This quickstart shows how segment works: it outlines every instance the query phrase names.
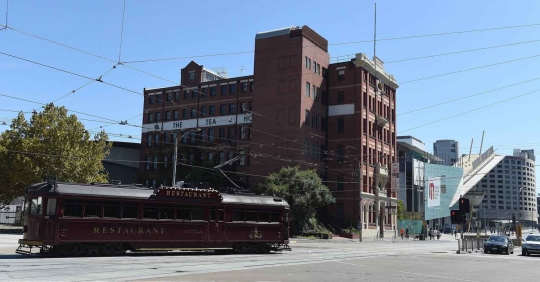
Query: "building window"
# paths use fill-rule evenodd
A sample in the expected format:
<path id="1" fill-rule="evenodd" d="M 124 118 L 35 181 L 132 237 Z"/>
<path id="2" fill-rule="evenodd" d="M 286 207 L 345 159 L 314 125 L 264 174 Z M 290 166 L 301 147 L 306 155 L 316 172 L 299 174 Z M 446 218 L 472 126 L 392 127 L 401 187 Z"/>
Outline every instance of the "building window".
<path id="1" fill-rule="evenodd" d="M 305 110 L 305 120 L 304 124 L 307 125 L 309 125 L 309 110 Z"/>
<path id="2" fill-rule="evenodd" d="M 213 154 L 214 153 L 210 152 L 209 151 L 208 156 L 207 158 L 209 162 L 213 162 Z"/>
<path id="3" fill-rule="evenodd" d="M 240 111 L 242 113 L 246 112 L 248 110 L 247 107 L 247 103 L 245 102 L 241 102 L 241 106 Z"/>
<path id="4" fill-rule="evenodd" d="M 344 118 L 338 118 L 337 121 L 337 132 L 344 132 Z"/>
<path id="5" fill-rule="evenodd" d="M 320 64 L 317 64 L 316 69 L 317 67 L 316 72 L 316 73 L 320 75 L 321 74 L 320 70 L 321 70 Z"/>
<path id="6" fill-rule="evenodd" d="M 147 147 L 151 147 L 152 145 L 152 135 L 148 134 L 150 135 L 147 135 Z"/>
<path id="7" fill-rule="evenodd" d="M 207 87 L 203 87 L 205 88 L 201 88 L 201 95 L 202 97 L 206 97 L 207 93 Z"/>
<path id="8" fill-rule="evenodd" d="M 192 95 L 191 95 L 194 99 L 198 97 L 198 90 L 195 88 L 194 87 L 191 91 Z"/>
<path id="9" fill-rule="evenodd" d="M 220 106 L 220 113 L 221 115 L 225 115 L 227 114 L 226 110 L 226 106 L 227 105 L 223 104 L 221 105 Z"/>
<path id="10" fill-rule="evenodd" d="M 172 93 L 173 92 L 168 92 L 166 93 L 167 97 L 166 100 L 167 98 L 167 102 L 171 102 L 173 98 Z"/>
<path id="11" fill-rule="evenodd" d="M 162 97 L 162 95 L 161 94 L 157 94 L 156 97 L 156 102 L 158 103 L 163 102 Z"/>
<path id="12" fill-rule="evenodd" d="M 308 58 L 308 64 L 307 68 L 310 69 L 311 69 L 311 60 L 312 59 Z"/>
<path id="13" fill-rule="evenodd" d="M 338 80 L 343 80 L 344 78 L 345 70 L 338 70 Z"/>
<path id="14" fill-rule="evenodd" d="M 196 117 L 197 116 L 197 112 L 195 108 L 191 108 L 191 117 Z"/>
<path id="15" fill-rule="evenodd" d="M 183 109 L 182 116 L 183 119 L 187 119 L 188 117 L 189 112 L 188 109 Z"/>
<path id="16" fill-rule="evenodd" d="M 228 160 L 230 160 L 234 158 L 234 152 L 232 151 L 228 151 Z"/>
<path id="17" fill-rule="evenodd" d="M 202 129 L 201 132 L 201 140 L 205 141 L 206 139 L 206 138 L 207 134 L 206 136 L 207 131 L 206 129 Z"/>
<path id="18" fill-rule="evenodd" d="M 225 128 L 219 128 L 219 139 L 222 140 L 225 138 Z"/>
<path id="19" fill-rule="evenodd" d="M 230 115 L 235 114 L 235 105 L 234 103 L 230 103 L 229 106 L 229 113 Z"/>
<path id="20" fill-rule="evenodd" d="M 162 121 L 161 120 L 161 114 L 162 113 L 158 112 L 156 114 L 156 122 Z"/>
<path id="21" fill-rule="evenodd" d="M 314 60 L 313 62 L 313 72 L 315 73 L 318 71 L 316 69 L 318 68 L 316 68 L 317 64 Z"/>
<path id="22" fill-rule="evenodd" d="M 337 102 L 339 103 L 343 103 L 344 101 L 344 93 L 343 91 L 339 91 L 337 95 Z"/>
<path id="23" fill-rule="evenodd" d="M 193 165 L 194 159 L 194 154 L 190 154 L 189 157 L 189 164 L 192 165 Z"/>
<path id="24" fill-rule="evenodd" d="M 337 148 L 336 160 L 339 162 L 343 162 L 345 159 L 345 150 L 343 145 L 338 145 Z"/>
<path id="25" fill-rule="evenodd" d="M 195 142 L 195 132 L 191 131 L 189 135 L 190 135 L 190 142 L 193 143 Z"/>
<path id="26" fill-rule="evenodd" d="M 219 154 L 219 163 L 222 164 L 224 163 L 225 159 L 225 153 L 222 151 L 220 151 Z"/>
<path id="27" fill-rule="evenodd" d="M 180 91 L 176 90 L 173 92 L 174 98 L 176 100 L 180 100 Z"/>
<path id="28" fill-rule="evenodd" d="M 246 156 L 245 158 L 245 151 L 243 150 L 241 150 L 240 153 L 241 158 L 239 160 L 239 165 L 241 166 L 245 166 L 246 162 L 245 161 Z"/>
<path id="29" fill-rule="evenodd" d="M 253 81 L 248 82 L 250 83 L 250 92 L 253 91 Z"/>
<path id="30" fill-rule="evenodd" d="M 214 141 L 214 129 L 209 129 L 208 132 L 208 141 L 212 141 L 210 142 Z"/>
<path id="31" fill-rule="evenodd" d="M 207 108 L 205 107 L 201 107 L 200 111 L 201 115 L 201 117 L 206 117 L 207 115 Z"/>
<path id="32" fill-rule="evenodd" d="M 305 88 L 306 94 L 305 92 L 306 97 L 310 97 L 311 86 L 309 82 L 306 82 L 306 90 Z"/>
<path id="33" fill-rule="evenodd" d="M 183 99 L 186 100 L 190 99 L 189 98 L 189 92 L 191 91 L 188 90 L 184 90 L 184 95 Z"/>
<path id="34" fill-rule="evenodd" d="M 172 112 L 168 111 L 166 113 L 166 119 L 167 121 L 171 119 L 171 113 Z"/>
<path id="35" fill-rule="evenodd" d="M 342 191 L 344 188 L 344 177 L 342 175 L 338 175 L 336 179 L 336 190 L 338 191 Z"/>
<path id="36" fill-rule="evenodd" d="M 306 55 L 305 57 L 305 68 L 309 68 L 308 62 L 308 58 Z"/>
<path id="37" fill-rule="evenodd" d="M 215 114 L 215 106 L 213 105 L 211 106 L 209 106 L 209 114 L 210 116 L 214 116 Z"/>
<path id="38" fill-rule="evenodd" d="M 217 87 L 215 86 L 210 86 L 209 90 L 210 94 L 210 96 L 215 96 L 217 93 Z"/>
<path id="39" fill-rule="evenodd" d="M 149 104 L 153 104 L 154 102 L 154 95 L 148 95 L 148 102 Z"/>
<path id="40" fill-rule="evenodd" d="M 159 137 L 160 135 L 159 134 L 155 134 L 154 141 L 155 145 L 157 146 L 159 143 Z"/>
<path id="41" fill-rule="evenodd" d="M 158 168 L 158 157 L 159 156 L 155 155 L 153 157 L 153 168 L 156 169 Z"/>
<path id="42" fill-rule="evenodd" d="M 246 135 L 247 130 L 245 126 L 240 126 L 240 139 L 244 140 L 245 138 L 246 140 L 246 137 L 247 133 Z"/>
<path id="43" fill-rule="evenodd" d="M 168 164 L 168 157 L 166 154 L 163 158 L 163 167 L 166 168 L 167 168 Z"/>
<path id="44" fill-rule="evenodd" d="M 226 95 L 227 93 L 227 91 L 228 85 L 221 85 L 221 93 L 222 95 Z"/>
<path id="45" fill-rule="evenodd" d="M 228 139 L 231 140 L 234 138 L 234 127 L 228 127 Z"/>
<path id="46" fill-rule="evenodd" d="M 242 82 L 241 85 L 241 89 L 242 93 L 244 93 L 248 92 L 248 83 L 246 82 Z"/>
<path id="47" fill-rule="evenodd" d="M 149 123 L 153 122 L 153 114 L 151 113 L 149 113 L 147 119 L 147 120 Z"/>
<path id="48" fill-rule="evenodd" d="M 150 169 L 151 163 L 150 156 L 146 156 L 145 167 L 148 171 Z"/>
<path id="49" fill-rule="evenodd" d="M 195 80 L 195 72 L 194 71 L 190 71 L 189 74 L 189 80 Z"/>
<path id="50" fill-rule="evenodd" d="M 236 94 L 236 83 L 232 83 L 234 84 L 229 84 L 230 95 L 231 94 Z"/>

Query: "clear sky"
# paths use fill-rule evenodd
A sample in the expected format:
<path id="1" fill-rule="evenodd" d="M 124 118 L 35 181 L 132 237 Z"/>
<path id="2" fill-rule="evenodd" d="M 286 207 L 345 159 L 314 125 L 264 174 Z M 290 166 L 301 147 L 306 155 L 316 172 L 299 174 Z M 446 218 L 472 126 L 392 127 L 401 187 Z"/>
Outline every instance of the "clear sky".
<path id="1" fill-rule="evenodd" d="M 430 152 L 436 139 L 455 139 L 460 141 L 461 154 L 469 151 L 470 140 L 474 138 L 473 150 L 478 151 L 482 132 L 486 131 L 484 149 L 493 144 L 499 153 L 510 154 L 513 148 L 540 149 L 540 134 L 538 130 L 540 91 L 413 130 L 409 129 L 523 94 L 540 89 L 540 79 L 413 113 L 403 114 L 409 111 L 540 77 L 540 56 L 509 63 L 413 82 L 408 81 L 532 56 L 540 55 L 540 26 L 395 40 L 378 41 L 376 55 L 386 62 L 385 69 L 396 77 L 400 86 L 397 92 L 398 135 L 412 135 L 422 140 Z M 248 51 L 253 51 L 255 33 L 283 27 L 308 25 L 329 41 L 331 57 L 364 53 L 371 57 L 373 53 L 373 43 L 332 44 L 373 39 L 373 1 L 158 1 L 126 0 L 126 6 L 121 61 L 130 61 Z M 117 61 L 119 53 L 123 0 L 82 1 L 62 0 L 10 0 L 8 26 Z M 521 25 L 540 24 L 540 1 L 398 1 L 378 1 L 378 39 Z M 55 100 L 90 81 L 0 54 L 0 94 L 21 97 L 44 103 Z M 34 38 L 12 30 L 0 31 L 0 52 L 32 60 L 93 78 L 97 78 L 112 68 L 113 63 Z M 93 83 L 57 102 L 69 109 L 117 120 L 124 120 L 142 113 L 142 96 L 100 83 Z M 103 81 L 141 93 L 146 88 L 170 86 L 172 83 L 120 66 L 104 76 Z M 230 76 L 238 76 L 242 66 L 244 75 L 253 73 L 253 53 L 235 55 L 204 57 L 192 59 L 208 68 L 226 68 Z M 179 72 L 191 59 L 128 64 L 170 81 L 179 82 Z M 40 106 L 0 96 L 0 109 L 30 111 Z M 532 42 L 452 55 L 390 63 L 391 61 L 522 42 Z M 107 132 L 140 138 L 140 128 L 118 125 L 106 126 Z M 17 113 L 0 110 L 0 121 L 10 121 Z M 0 0 L 0 23 L 4 23 L 6 0 Z M 84 120 L 88 130 L 107 124 Z M 138 117 L 130 121 L 140 126 L 142 118 Z M 110 136 L 114 140 L 130 141 L 117 136 Z M 97 118 L 78 115 L 82 118 L 97 120 Z M 0 131 L 8 128 L 0 125 Z"/>

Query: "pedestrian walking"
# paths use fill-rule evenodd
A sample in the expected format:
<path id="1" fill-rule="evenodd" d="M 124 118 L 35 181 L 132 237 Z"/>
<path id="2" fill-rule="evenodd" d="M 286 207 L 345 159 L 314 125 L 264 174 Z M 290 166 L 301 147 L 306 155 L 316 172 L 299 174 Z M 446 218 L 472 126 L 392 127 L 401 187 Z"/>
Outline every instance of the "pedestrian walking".
<path id="1" fill-rule="evenodd" d="M 402 227 L 400 230 L 400 234 L 402 241 L 404 236 L 404 231 Z"/>

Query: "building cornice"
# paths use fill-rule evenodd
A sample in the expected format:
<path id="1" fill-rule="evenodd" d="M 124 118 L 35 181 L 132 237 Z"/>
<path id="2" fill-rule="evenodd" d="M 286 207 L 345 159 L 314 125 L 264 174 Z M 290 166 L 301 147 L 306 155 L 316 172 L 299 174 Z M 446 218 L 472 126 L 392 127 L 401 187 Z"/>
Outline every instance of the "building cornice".
<path id="1" fill-rule="evenodd" d="M 386 73 L 384 70 L 382 61 L 381 61 L 376 58 L 379 62 L 376 67 L 376 62 L 369 59 L 366 54 L 362 53 L 356 53 L 356 60 L 354 60 L 355 67 L 361 67 L 367 70 L 371 73 L 376 74 L 378 79 L 380 79 L 386 84 L 390 86 L 396 90 L 399 86 L 396 80 L 393 75 Z"/>

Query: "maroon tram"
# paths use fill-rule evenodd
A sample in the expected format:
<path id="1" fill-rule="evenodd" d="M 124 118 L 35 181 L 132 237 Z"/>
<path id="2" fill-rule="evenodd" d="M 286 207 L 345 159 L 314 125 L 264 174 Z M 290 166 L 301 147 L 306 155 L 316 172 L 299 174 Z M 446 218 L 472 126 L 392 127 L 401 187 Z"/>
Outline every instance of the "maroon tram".
<path id="1" fill-rule="evenodd" d="M 289 204 L 279 197 L 223 193 L 210 189 L 199 189 L 164 187 L 156 189 L 143 188 L 136 185 L 49 183 L 38 183 L 27 188 L 24 233 L 16 252 L 24 254 L 33 253 L 31 248 L 38 248 L 42 254 L 74 255 L 113 255 L 131 251 L 206 250 L 233 250 L 238 253 L 268 253 L 273 250 L 288 249 L 289 231 Z"/>

